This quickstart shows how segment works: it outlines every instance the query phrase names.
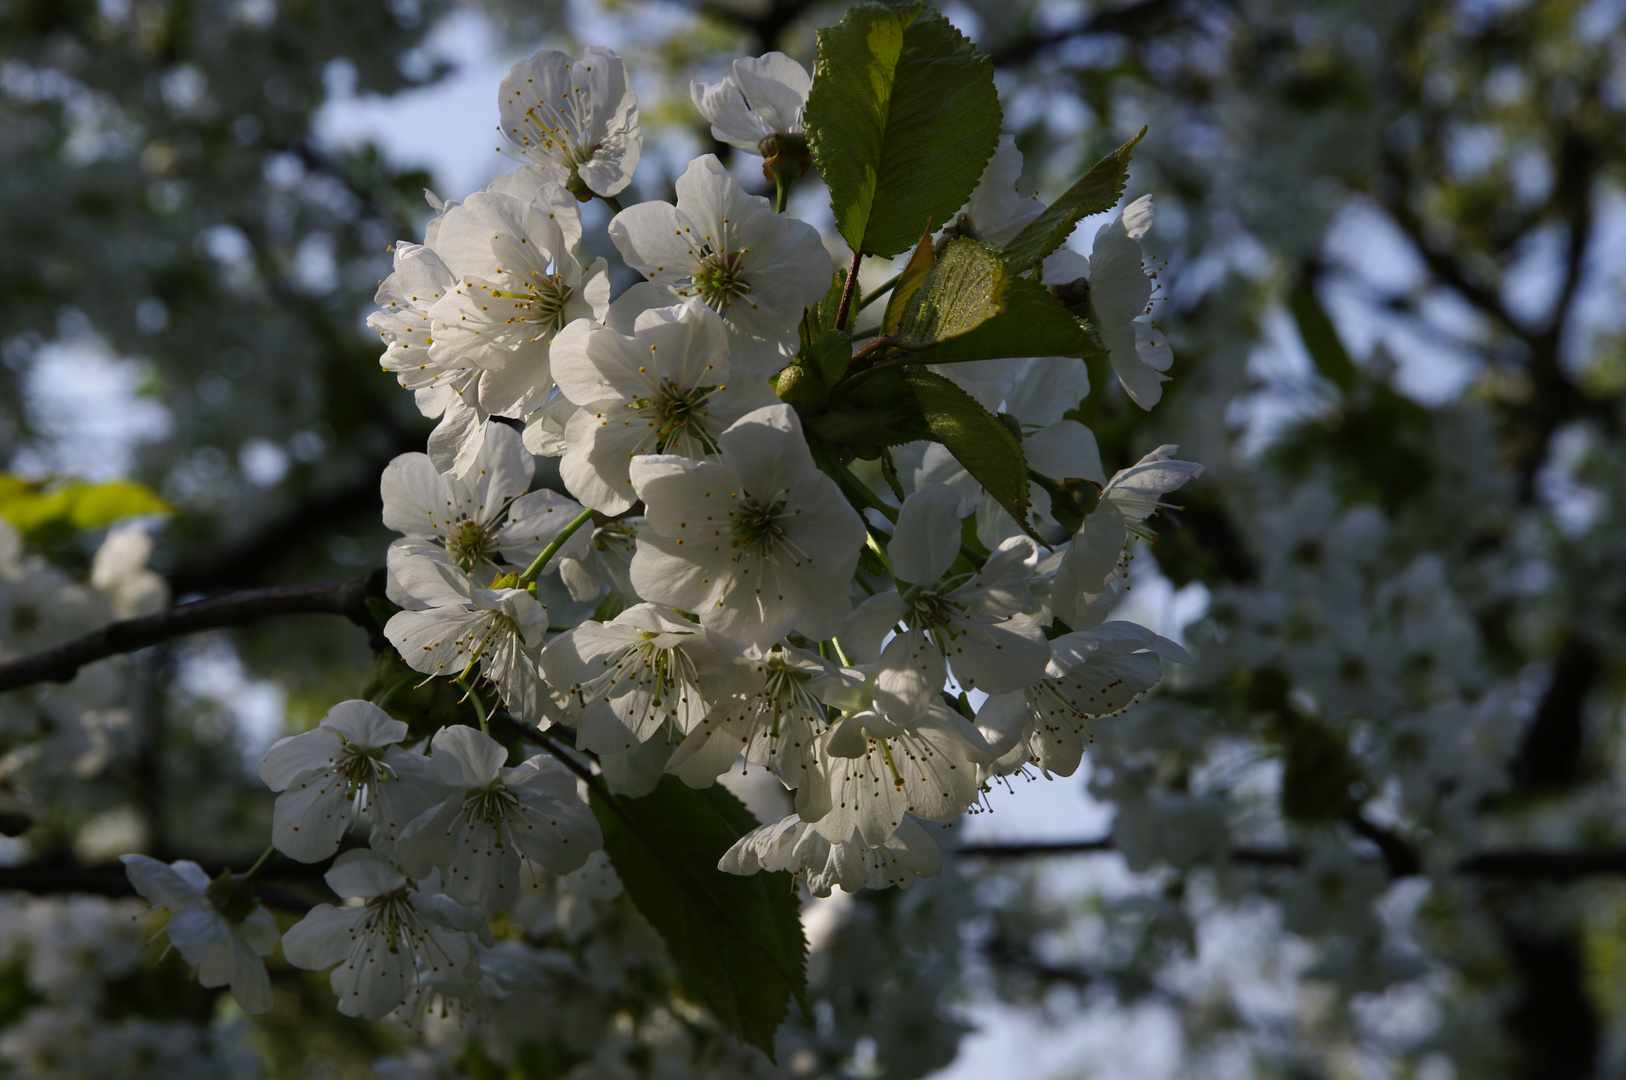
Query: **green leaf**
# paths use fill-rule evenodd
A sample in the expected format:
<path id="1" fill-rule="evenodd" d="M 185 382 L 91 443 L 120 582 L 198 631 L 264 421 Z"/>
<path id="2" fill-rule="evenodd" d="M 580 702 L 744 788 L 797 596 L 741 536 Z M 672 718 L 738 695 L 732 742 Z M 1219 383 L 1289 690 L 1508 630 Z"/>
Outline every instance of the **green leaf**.
<path id="1" fill-rule="evenodd" d="M 827 330 L 807 349 L 806 358 L 820 374 L 826 386 L 833 386 L 844 376 L 852 354 L 852 339 L 849 333 L 839 330 Z"/>
<path id="2" fill-rule="evenodd" d="M 830 193 L 838 230 L 855 252 L 891 257 L 907 249 L 923 233 L 944 222 L 966 201 L 997 146 L 1002 118 L 991 63 L 942 16 L 917 4 L 891 6 L 869 3 L 850 7 L 839 25 L 818 31 L 817 62 L 805 118 L 811 152 Z"/>
<path id="3" fill-rule="evenodd" d="M 1311 360 L 1319 374 L 1347 394 L 1356 388 L 1359 372 L 1316 294 L 1310 277 L 1301 276 L 1288 298 L 1289 307 Z"/>
<path id="4" fill-rule="evenodd" d="M 890 294 L 882 322 L 882 332 L 886 334 L 896 334 L 900 327 L 904 312 L 909 302 L 925 281 L 935 262 L 935 251 L 930 232 L 925 232 L 921 238 Z"/>
<path id="5" fill-rule="evenodd" d="M 1004 249 L 1005 260 L 1014 269 L 1025 269 L 1034 259 L 1042 259 L 1058 249 L 1081 218 L 1112 209 L 1122 195 L 1133 149 L 1148 131 L 1144 126 L 1139 134 L 1103 158 L 1040 215 L 1026 226 Z"/>
<path id="6" fill-rule="evenodd" d="M 845 383 L 833 390 L 827 411 L 803 420 L 809 430 L 826 443 L 850 450 L 859 457 L 873 459 L 886 447 L 933 437 L 921 415 L 919 403 L 910 385 L 896 369 L 883 369 L 858 380 Z"/>
<path id="7" fill-rule="evenodd" d="M 819 302 L 805 310 L 801 326 L 801 344 L 804 349 L 819 340 L 820 336 L 834 327 L 846 278 L 845 268 L 833 271 L 831 287 Z"/>
<path id="8" fill-rule="evenodd" d="M 971 332 L 1003 311 L 1008 274 L 999 254 L 988 245 L 966 238 L 955 238 L 946 244 L 920 283 L 902 306 L 897 334 L 909 346 L 923 346 L 956 338 Z M 1003 356 L 1031 354 L 1004 352 Z"/>
<path id="9" fill-rule="evenodd" d="M 150 489 L 136 482 L 124 480 L 95 484 L 75 480 L 50 489 L 44 482 L 26 480 L 11 474 L 0 474 L 0 516 L 26 535 L 48 531 L 84 531 L 102 528 L 125 518 L 147 515 L 176 513 L 175 509 Z"/>
<path id="10" fill-rule="evenodd" d="M 1030 279 L 1012 276 L 1006 281 L 1003 293 L 1003 311 L 958 337 L 911 353 L 910 363 L 947 363 L 1004 357 L 1051 356 L 1073 356 L 1081 359 L 1106 358 L 1107 354 L 1089 328 L 1044 287 Z"/>
<path id="11" fill-rule="evenodd" d="M 616 798 L 613 806 L 594 792 L 591 805 L 604 833 L 605 848 L 633 903 L 665 941 L 685 989 L 709 1008 L 719 1021 L 773 1059 L 773 1037 L 793 998 L 805 1009 L 806 947 L 791 879 L 787 873 L 760 873 L 747 877 L 727 874 L 717 868 L 718 861 L 738 838 L 759 824 L 739 800 L 720 785 L 693 791 L 672 776 L 664 777 L 651 794 L 636 799 Z"/>
<path id="12" fill-rule="evenodd" d="M 942 443 L 994 499 L 1036 540 L 1029 522 L 1029 477 L 1020 440 L 996 417 L 950 379 L 930 371 L 908 369 L 906 378 L 914 393 L 932 440 Z"/>

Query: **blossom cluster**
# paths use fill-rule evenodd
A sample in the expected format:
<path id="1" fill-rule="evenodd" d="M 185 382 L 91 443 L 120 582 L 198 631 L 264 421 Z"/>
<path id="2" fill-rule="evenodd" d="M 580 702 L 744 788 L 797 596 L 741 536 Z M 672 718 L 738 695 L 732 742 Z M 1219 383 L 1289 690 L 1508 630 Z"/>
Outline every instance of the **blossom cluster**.
<path id="1" fill-rule="evenodd" d="M 676 201 L 619 205 L 642 151 L 637 102 L 620 58 L 592 48 L 579 60 L 548 50 L 515 65 L 499 92 L 502 130 L 522 164 L 460 203 L 437 200 L 422 244 L 399 243 L 369 323 L 386 343 L 381 364 L 437 423 L 426 450 L 395 459 L 381 477 L 385 524 L 400 534 L 388 552 L 389 640 L 416 678 L 448 680 L 470 705 L 469 721 L 424 737 L 371 701 L 343 701 L 312 731 L 279 741 L 260 769 L 277 798 L 272 844 L 295 861 L 335 860 L 325 879 L 346 905 L 320 905 L 281 940 L 290 964 L 328 969 L 342 1011 L 368 1018 L 421 1016 L 432 1001 L 489 1002 L 503 962 L 486 917 L 509 911 L 547 875 L 576 872 L 603 843 L 585 784 L 636 799 L 668 775 L 699 789 L 736 770 L 764 770 L 794 794 L 789 815 L 742 835 L 718 865 L 731 875 L 788 870 L 813 894 L 904 885 L 942 869 L 932 829 L 964 814 L 996 778 L 1027 769 L 1065 777 L 1078 769 L 1092 720 L 1123 711 L 1160 680 L 1163 660 L 1190 662 L 1180 645 L 1108 614 L 1125 581 L 1128 546 L 1171 492 L 1202 471 L 1165 445 L 1109 477 L 1089 428 L 1066 415 L 1091 389 L 1078 357 L 1014 357 L 932 367 L 1018 438 L 1031 474 L 1031 520 L 1020 520 L 944 445 L 916 440 L 884 454 L 888 492 L 871 490 L 868 465 L 813 439 L 775 377 L 805 351 L 808 312 L 844 285 L 820 229 L 783 211 L 812 79 L 781 53 L 736 62 L 732 80 L 694 87 L 694 101 L 720 140 L 764 156 L 780 205 L 752 194 L 711 154 L 695 159 L 676 181 Z M 1157 401 L 1171 354 L 1144 315 L 1152 295 L 1139 243 L 1153 222 L 1151 198 L 1138 199 L 1097 231 L 1091 255 L 1060 249 L 1037 272 L 1047 287 L 1087 295 L 1102 348 L 1129 397 L 1146 408 Z M 260 959 L 276 940 L 243 878 L 129 857 L 139 890 L 172 913 L 169 936 L 209 986 L 228 983 L 249 1012 L 270 1007 Z M 938 242 L 965 237 L 995 250 L 1044 209 L 1015 190 L 1021 156 L 1006 138 Z M 608 260 L 588 254 L 580 205 L 600 197 L 614 213 L 606 231 L 623 263 L 645 279 L 613 298 Z M 499 728 L 521 731 L 545 751 L 510 766 Z M 1090 493 L 1090 510 L 1071 516 L 1051 502 L 1057 481 Z M 556 458 L 564 492 L 532 488 L 538 456 Z M 846 281 L 840 320 L 877 298 L 856 299 Z M 368 846 L 339 850 L 363 822 Z"/>

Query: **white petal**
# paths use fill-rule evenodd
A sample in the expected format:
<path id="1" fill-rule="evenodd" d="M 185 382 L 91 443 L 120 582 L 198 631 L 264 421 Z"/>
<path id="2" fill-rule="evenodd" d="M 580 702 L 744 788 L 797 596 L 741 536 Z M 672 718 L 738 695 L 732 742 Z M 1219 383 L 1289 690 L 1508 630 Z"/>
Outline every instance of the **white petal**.
<path id="1" fill-rule="evenodd" d="M 899 580 L 913 584 L 930 585 L 940 580 L 960 553 L 960 533 L 959 495 L 943 484 L 929 484 L 916 490 L 905 499 L 900 509 L 895 533 L 887 548 Z"/>

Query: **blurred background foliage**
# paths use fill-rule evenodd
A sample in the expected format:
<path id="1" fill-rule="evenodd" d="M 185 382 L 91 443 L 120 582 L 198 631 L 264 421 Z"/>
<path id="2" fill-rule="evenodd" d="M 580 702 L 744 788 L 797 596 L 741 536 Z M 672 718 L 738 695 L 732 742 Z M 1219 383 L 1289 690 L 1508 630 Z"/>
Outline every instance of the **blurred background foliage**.
<path id="1" fill-rule="evenodd" d="M 936 902 L 949 929 L 821 983 L 829 1016 L 860 1016 L 869 1048 L 824 1048 L 806 1072 L 924 1076 L 952 1058 L 962 1007 L 1000 1001 L 1063 1026 L 1082 1011 L 1156 1004 L 1174 1018 L 1175 1072 L 1122 1055 L 1047 1065 L 1056 1075 L 1465 1076 L 1581 1077 L 1626 1069 L 1626 893 L 1593 872 L 1491 878 L 1451 872 L 1476 846 L 1598 848 L 1622 844 L 1621 695 L 1626 688 L 1626 451 L 1620 432 L 1626 375 L 1626 6 L 1616 0 L 958 0 L 945 9 L 996 61 L 1007 122 L 1027 160 L 1020 187 L 1047 197 L 1145 123 L 1128 194 L 1156 193 L 1159 311 L 1178 358 L 1161 407 L 1142 413 L 1102 369 L 1076 415 L 1095 430 L 1109 473 L 1165 441 L 1210 467 L 1138 562 L 1137 580 L 1185 618 L 1199 671 L 1105 734 L 1090 791 L 1120 809 L 1115 839 L 1138 878 L 1108 895 L 1044 863 L 969 860 Z M 688 106 L 687 79 L 716 76 L 730 58 L 778 47 L 812 66 L 813 28 L 838 19 L 841 5 L 803 0 L 423 3 L 418 0 L 0 0 L 0 460 L 10 472 L 0 510 L 58 564 L 85 573 L 106 519 L 74 519 L 66 495 L 30 529 L 17 519 L 69 477 L 144 484 L 168 509 L 153 561 L 177 598 L 260 585 L 356 577 L 383 560 L 377 476 L 393 455 L 421 448 L 429 426 L 385 374 L 363 320 L 394 240 L 418 236 L 436 178 L 367 141 L 322 137 L 331 109 L 411 93 L 454 75 L 443 34 L 482 25 L 503 55 L 608 41 L 629 58 L 651 144 L 634 189 L 656 199 L 693 152 L 727 154 Z M 269 803 L 240 746 L 311 725 L 333 701 L 357 695 L 373 669 L 366 636 L 341 620 L 301 618 L 151 651 L 136 664 L 140 750 L 13 843 L 12 862 L 81 864 L 99 857 L 83 831 L 113 807 L 135 806 L 147 850 L 208 861 L 251 860 L 267 832 Z M 276 1012 L 230 1034 L 276 1076 L 363 1074 L 390 1039 L 333 1013 L 323 979 L 282 970 Z M 1232 841 L 1354 853 L 1381 878 L 1349 915 L 1324 874 L 1314 919 L 1293 915 L 1295 876 L 1217 866 L 1193 818 L 1150 817 L 1153 841 L 1134 848 L 1126 806 L 1226 806 Z M 1272 1009 L 1249 1004 L 1223 972 L 1175 994 L 1166 973 L 1196 963 L 1206 918 L 1263 903 L 1317 949 Z M 172 958 L 131 970 L 104 1002 L 207 1020 L 221 1008 Z M 1359 925 L 1375 895 L 1422 870 L 1432 875 L 1409 923 L 1407 965 Z M 507 1070 L 472 1050 L 460 1067 L 473 1076 L 559 1074 L 576 1059 L 544 1038 Z M 1386 656 L 1369 620 L 1443 594 L 1404 655 Z M 1325 609 L 1305 623 L 1267 610 L 1335 595 L 1345 575 L 1365 576 L 1372 615 Z M 846 932 L 901 943 L 899 898 L 876 895 Z M 37 994 L 15 961 L 0 989 L 0 1024 L 18 1023 Z M 1464 780 L 1465 761 L 1441 763 L 1439 722 L 1490 779 Z M 1338 524 L 1364 506 L 1387 524 L 1367 542 Z M 931 1015 L 911 1043 L 899 993 Z M 821 195 L 810 179 L 791 208 L 816 217 Z M 477 130 L 496 122 L 492 106 L 459 122 Z M 1410 1021 L 1373 1022 L 1385 999 Z M 669 992 L 657 964 L 641 992 Z M 588 245 L 608 249 L 593 207 Z M 900 975 L 926 955 L 931 981 Z"/>

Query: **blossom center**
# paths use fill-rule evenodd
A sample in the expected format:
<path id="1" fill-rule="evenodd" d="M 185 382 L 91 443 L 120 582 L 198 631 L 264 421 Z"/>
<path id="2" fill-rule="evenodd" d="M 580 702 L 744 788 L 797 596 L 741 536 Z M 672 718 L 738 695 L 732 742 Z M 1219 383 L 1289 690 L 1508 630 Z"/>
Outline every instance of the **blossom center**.
<path id="1" fill-rule="evenodd" d="M 478 562 L 489 559 L 496 550 L 495 538 L 487 526 L 477 520 L 463 519 L 455 524 L 445 539 L 445 549 L 460 569 L 469 573 Z"/>
<path id="2" fill-rule="evenodd" d="M 745 279 L 744 252 L 713 251 L 707 247 L 691 276 L 692 285 L 705 303 L 720 312 L 726 308 L 734 296 L 748 294 L 751 290 Z"/>
<path id="3" fill-rule="evenodd" d="M 567 322 L 566 307 L 575 293 L 560 273 L 543 274 L 533 270 L 531 279 L 523 282 L 524 291 L 493 291 L 492 295 L 519 301 L 516 306 L 524 313 L 509 318 L 510 323 L 523 322 L 535 328 L 536 334 L 532 340 L 551 340 Z"/>
<path id="4" fill-rule="evenodd" d="M 701 387 L 685 390 L 665 380 L 657 397 L 636 400 L 630 404 L 645 417 L 655 423 L 656 429 L 656 452 L 680 452 L 672 448 L 683 435 L 697 440 L 708 454 L 716 452 L 715 444 L 706 431 L 703 423 L 709 396 L 718 387 Z"/>
<path id="5" fill-rule="evenodd" d="M 393 772 L 382 762 L 383 748 L 369 748 L 346 740 L 341 751 L 341 756 L 334 766 L 335 775 L 345 782 L 349 796 L 353 799 L 365 799 L 385 776 L 393 776 Z"/>
<path id="6" fill-rule="evenodd" d="M 954 617 L 963 611 L 963 606 L 953 600 L 945 593 L 936 589 L 919 589 L 906 598 L 911 602 L 913 615 L 913 624 L 923 628 L 945 628 L 953 621 Z"/>
<path id="7" fill-rule="evenodd" d="M 784 501 L 765 506 L 750 498 L 743 501 L 739 509 L 731 512 L 730 516 L 734 518 L 732 546 L 743 553 L 758 555 L 767 555 L 777 542 L 784 539 L 785 534 L 778 522 L 784 510 Z"/>
<path id="8" fill-rule="evenodd" d="M 462 810 L 464 818 L 471 823 L 479 822 L 489 827 L 498 827 L 510 817 L 518 802 L 514 795 L 499 781 L 484 788 L 469 789 L 464 800 Z"/>

